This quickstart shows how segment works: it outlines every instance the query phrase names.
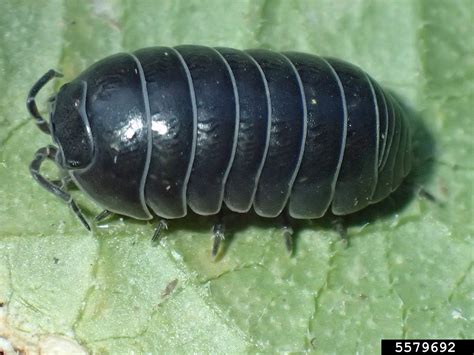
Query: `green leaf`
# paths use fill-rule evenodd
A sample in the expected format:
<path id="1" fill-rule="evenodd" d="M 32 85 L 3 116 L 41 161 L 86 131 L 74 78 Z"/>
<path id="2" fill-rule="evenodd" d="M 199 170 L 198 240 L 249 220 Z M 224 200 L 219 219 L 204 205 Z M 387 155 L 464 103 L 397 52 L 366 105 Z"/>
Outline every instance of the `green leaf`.
<path id="1" fill-rule="evenodd" d="M 0 239 L 0 338 L 0 347 L 8 344 L 17 349 L 35 351 L 56 346 L 66 352 L 80 349 L 100 353 L 159 352 L 202 352 L 225 353 L 259 352 L 378 353 L 381 338 L 473 337 L 473 183 L 474 179 L 472 105 L 474 101 L 474 12 L 472 0 L 403 0 L 313 1 L 195 0 L 167 1 L 95 0 L 91 2 L 4 0 L 0 17 Z M 47 96 L 95 61 L 109 54 L 154 45 L 173 45 L 190 43 L 241 48 L 264 47 L 280 50 L 296 50 L 343 58 L 362 67 L 412 109 L 416 160 L 407 184 L 384 202 L 345 219 L 350 237 L 347 247 L 332 226 L 332 218 L 298 222 L 295 256 L 287 257 L 278 222 L 253 216 L 229 216 L 225 252 L 218 262 L 210 258 L 210 232 L 213 219 L 193 215 L 171 223 L 165 239 L 157 246 L 151 243 L 154 224 L 116 217 L 87 233 L 65 204 L 39 187 L 29 175 L 28 166 L 36 149 L 50 143 L 49 137 L 40 132 L 25 110 L 25 97 L 32 84 L 50 67 L 65 73 L 65 77 L 43 91 L 37 102 L 44 108 Z M 101 210 L 77 191 L 73 193 L 90 219 Z M 437 199 L 433 201 L 418 193 L 420 185 Z M 52 163 L 47 172 L 54 174 Z"/>

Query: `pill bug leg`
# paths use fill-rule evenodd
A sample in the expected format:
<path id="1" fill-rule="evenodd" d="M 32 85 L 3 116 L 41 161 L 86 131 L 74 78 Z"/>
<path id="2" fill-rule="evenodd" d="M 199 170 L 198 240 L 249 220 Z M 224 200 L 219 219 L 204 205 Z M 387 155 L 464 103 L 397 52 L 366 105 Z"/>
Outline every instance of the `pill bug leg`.
<path id="1" fill-rule="evenodd" d="M 347 227 L 344 222 L 344 219 L 341 217 L 337 217 L 331 221 L 332 226 L 335 231 L 339 234 L 340 239 L 344 245 L 345 247 L 349 246 L 349 240 L 347 232 Z"/>
<path id="2" fill-rule="evenodd" d="M 50 181 L 61 189 L 67 189 L 67 188 L 72 181 L 72 178 L 69 176 L 64 176 L 63 178 L 56 180 L 54 180 Z"/>
<path id="3" fill-rule="evenodd" d="M 155 229 L 154 233 L 152 237 L 152 243 L 156 245 L 157 244 L 159 243 L 163 236 L 162 233 L 163 230 L 167 230 L 168 229 L 168 225 L 166 220 L 165 219 L 161 219 L 158 223 Z"/>
<path id="4" fill-rule="evenodd" d="M 94 221 L 97 223 L 99 223 L 107 218 L 113 214 L 114 213 L 110 211 L 105 209 L 94 218 Z"/>
<path id="5" fill-rule="evenodd" d="M 65 191 L 60 187 L 59 187 L 51 181 L 47 179 L 40 173 L 40 169 L 43 162 L 48 159 L 56 163 L 56 156 L 58 152 L 57 148 L 53 146 L 48 146 L 39 149 L 35 154 L 34 160 L 30 163 L 30 172 L 34 179 L 44 188 L 66 202 L 76 215 L 87 230 L 91 231 L 90 225 L 89 225 L 78 206 L 72 198 L 70 194 Z"/>
<path id="6" fill-rule="evenodd" d="M 431 202 L 434 203 L 438 204 L 442 204 L 440 200 L 433 194 L 429 191 L 424 188 L 423 186 L 416 184 L 415 187 L 416 187 L 416 191 L 419 197 L 422 198 L 426 199 Z"/>
<path id="7" fill-rule="evenodd" d="M 283 238 L 284 238 L 286 250 L 290 258 L 293 254 L 294 248 L 293 234 L 294 236 L 294 230 L 291 225 L 289 216 L 288 209 L 285 209 L 285 210 L 281 215 L 283 219 L 283 224 L 281 229 Z"/>
<path id="8" fill-rule="evenodd" d="M 213 225 L 212 232 L 213 236 L 212 237 L 212 244 L 211 255 L 213 259 L 217 259 L 216 258 L 220 250 L 220 247 L 221 243 L 225 238 L 225 226 L 223 220 L 224 214 L 222 208 L 221 210 L 217 215 L 217 222 Z"/>
<path id="9" fill-rule="evenodd" d="M 293 236 L 294 232 L 292 227 L 290 226 L 286 226 L 286 225 L 282 227 L 282 231 L 285 242 L 285 245 L 288 255 L 291 256 L 293 255 L 293 249 L 294 251 L 293 244 Z"/>
<path id="10" fill-rule="evenodd" d="M 224 232 L 225 228 L 223 223 L 216 223 L 213 227 L 212 231 L 213 233 L 213 240 L 212 244 L 211 255 L 213 259 L 216 259 L 218 253 L 219 253 L 221 242 L 225 239 L 225 235 Z"/>

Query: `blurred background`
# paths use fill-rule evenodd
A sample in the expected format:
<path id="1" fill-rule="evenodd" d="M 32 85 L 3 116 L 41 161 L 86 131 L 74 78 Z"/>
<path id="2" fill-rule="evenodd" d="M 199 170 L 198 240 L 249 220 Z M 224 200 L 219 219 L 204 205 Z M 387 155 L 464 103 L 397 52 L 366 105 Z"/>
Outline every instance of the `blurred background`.
<path id="1" fill-rule="evenodd" d="M 51 1 L 2 0 L 0 20 L 0 349 L 32 352 L 57 347 L 64 352 L 89 351 L 98 353 L 187 352 L 239 353 L 254 352 L 379 353 L 380 338 L 422 338 L 473 337 L 473 184 L 474 16 L 474 3 L 470 0 L 353 0 L 237 0 L 129 1 L 125 0 Z M 415 145 L 415 165 L 407 183 L 389 199 L 346 219 L 349 243 L 340 239 L 330 215 L 320 220 L 298 222 L 295 256 L 287 257 L 278 223 L 253 216 L 229 216 L 229 230 L 224 253 L 216 262 L 209 258 L 211 219 L 194 216 L 172 222 L 161 245 L 150 244 L 154 224 L 114 217 L 88 234 L 63 203 L 43 190 L 30 178 L 27 167 L 36 149 L 52 142 L 37 129 L 25 110 L 26 94 L 35 81 L 51 67 L 65 75 L 43 90 L 37 101 L 44 112 L 48 96 L 95 61 L 109 54 L 148 46 L 181 44 L 295 50 L 344 59 L 360 66 L 401 100 L 410 113 Z M 76 191 L 76 195 L 90 219 L 101 210 Z"/>

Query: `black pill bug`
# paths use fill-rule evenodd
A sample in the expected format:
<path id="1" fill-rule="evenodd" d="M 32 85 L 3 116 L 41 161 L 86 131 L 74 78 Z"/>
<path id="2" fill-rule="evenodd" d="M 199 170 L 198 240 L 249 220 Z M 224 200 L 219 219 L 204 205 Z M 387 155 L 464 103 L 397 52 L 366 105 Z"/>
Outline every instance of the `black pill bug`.
<path id="1" fill-rule="evenodd" d="M 101 216 L 114 213 L 142 220 L 152 219 L 154 214 L 164 219 L 182 218 L 187 214 L 187 207 L 199 215 L 214 215 L 220 212 L 224 204 L 232 211 L 244 213 L 253 208 L 261 217 L 277 217 L 285 210 L 293 219 L 318 219 L 330 209 L 336 215 L 350 214 L 385 198 L 399 186 L 411 167 L 411 139 L 407 119 L 398 102 L 361 69 L 341 60 L 294 52 L 280 53 L 264 49 L 241 50 L 190 45 L 173 47 L 155 47 L 113 55 L 97 62 L 61 88 L 51 100 L 50 122 L 43 119 L 35 103 L 35 95 L 49 80 L 60 75 L 51 69 L 32 87 L 27 100 L 27 107 L 40 129 L 51 135 L 56 145 L 39 149 L 30 167 L 31 174 L 42 186 L 67 202 L 89 230 L 90 226 L 65 188 L 66 182 L 50 181 L 40 174 L 41 163 L 47 159 L 53 160 L 81 190 L 106 210 Z M 215 228 L 215 254 L 222 235 L 220 228 Z"/>

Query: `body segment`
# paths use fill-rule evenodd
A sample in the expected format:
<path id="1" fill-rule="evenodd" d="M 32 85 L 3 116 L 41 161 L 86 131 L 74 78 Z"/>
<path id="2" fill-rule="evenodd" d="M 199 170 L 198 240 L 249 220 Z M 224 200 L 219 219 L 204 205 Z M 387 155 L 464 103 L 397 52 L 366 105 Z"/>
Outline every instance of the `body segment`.
<path id="1" fill-rule="evenodd" d="M 149 164 L 149 141 L 148 136 L 150 127 L 149 116 L 147 112 L 147 101 L 143 94 L 143 83 L 138 65 L 133 56 L 126 54 L 118 54 L 110 58 L 100 61 L 81 74 L 75 81 L 68 85 L 83 84 L 86 91 L 85 112 L 92 134 L 94 151 L 92 163 L 87 168 L 70 170 L 71 175 L 78 186 L 100 205 L 107 206 L 109 210 L 138 219 L 148 219 L 152 216 L 146 204 L 144 192 L 145 182 Z M 67 140 L 59 144 L 61 148 L 70 144 Z M 56 117 L 59 122 L 62 117 Z"/>
<path id="2" fill-rule="evenodd" d="M 254 208 L 257 214 L 266 217 L 276 217 L 282 212 L 287 202 L 302 159 L 306 134 L 306 106 L 299 76 L 291 62 L 283 55 L 265 50 L 251 50 L 247 51 L 255 60 L 262 69 L 268 85 L 271 106 L 269 148 L 260 177 L 254 201 Z"/>
<path id="3" fill-rule="evenodd" d="M 142 64 L 150 106 L 151 124 L 151 159 L 146 182 L 145 190 L 146 202 L 156 214 L 166 218 L 176 218 L 185 216 L 187 212 L 187 203 L 186 192 L 195 153 L 197 118 L 195 99 L 190 74 L 183 62 L 182 58 L 174 49 L 165 47 L 143 49 L 135 52 L 135 56 Z"/>

